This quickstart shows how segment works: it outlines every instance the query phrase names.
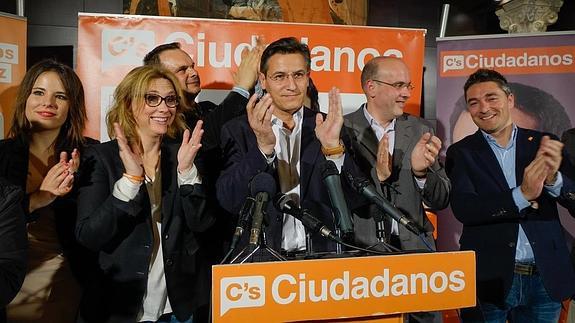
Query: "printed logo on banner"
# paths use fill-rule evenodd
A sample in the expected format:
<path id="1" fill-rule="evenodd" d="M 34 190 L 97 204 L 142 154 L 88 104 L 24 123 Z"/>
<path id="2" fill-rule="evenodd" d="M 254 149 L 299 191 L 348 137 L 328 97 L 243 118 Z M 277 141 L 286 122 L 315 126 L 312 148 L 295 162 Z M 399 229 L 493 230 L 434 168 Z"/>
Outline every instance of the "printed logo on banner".
<path id="1" fill-rule="evenodd" d="M 155 43 L 155 34 L 153 31 L 141 30 L 117 29 L 107 29 L 102 32 L 102 71 L 118 65 L 130 65 L 134 66 L 141 65 L 143 59 L 146 53 L 154 47 Z"/>
<path id="2" fill-rule="evenodd" d="M 506 74 L 561 73 L 571 73 L 575 72 L 575 46 L 558 46 L 556 47 L 509 48 L 477 50 L 447 51 L 440 52 L 441 61 L 440 76 L 445 77 L 455 77 L 466 76 L 474 72 L 479 68 L 496 69 L 501 73 Z"/>
<path id="3" fill-rule="evenodd" d="M 445 72 L 451 70 L 459 70 L 464 68 L 465 61 L 464 63 L 465 57 L 462 55 L 445 55 L 443 61 L 443 72 Z"/>
<path id="4" fill-rule="evenodd" d="M 13 44 L 4 43 L 0 43 L 0 63 L 18 64 L 18 46 Z"/>
<path id="5" fill-rule="evenodd" d="M 0 83 L 12 83 L 12 66 L 11 64 L 1 63 L 0 64 Z"/>
<path id="6" fill-rule="evenodd" d="M 265 305 L 265 276 L 244 276 L 240 277 L 222 278 L 220 292 L 222 299 L 220 310 L 220 315 L 222 316 L 229 310 L 233 308 L 260 307 Z"/>
<path id="7" fill-rule="evenodd" d="M 271 285 L 266 287 L 270 290 L 270 300 L 272 304 L 287 305 L 294 303 L 305 304 L 353 301 L 364 300 L 370 298 L 405 297 L 411 295 L 461 293 L 466 289 L 465 272 L 457 269 L 449 272 L 439 271 L 428 273 L 421 272 L 408 275 L 394 272 L 388 268 L 384 268 L 381 274 L 365 276 L 346 270 L 332 277 L 324 277 L 319 281 L 309 277 L 304 273 L 295 274 L 285 273 L 270 278 Z M 265 276 L 239 276 L 222 278 L 220 288 L 221 303 L 220 308 L 220 318 L 231 309 L 238 308 L 260 307 L 265 305 L 266 289 Z M 320 291 L 316 290 L 316 286 L 322 286 Z"/>

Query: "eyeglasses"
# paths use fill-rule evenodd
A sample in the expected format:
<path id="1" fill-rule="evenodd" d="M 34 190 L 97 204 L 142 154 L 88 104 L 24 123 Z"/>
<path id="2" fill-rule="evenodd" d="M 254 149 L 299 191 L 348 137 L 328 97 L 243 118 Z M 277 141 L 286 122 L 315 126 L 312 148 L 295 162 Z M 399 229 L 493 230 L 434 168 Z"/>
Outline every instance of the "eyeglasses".
<path id="1" fill-rule="evenodd" d="M 165 97 L 155 94 L 145 94 L 144 97 L 146 104 L 151 107 L 156 107 L 160 105 L 162 101 L 164 101 L 168 107 L 173 108 L 179 105 L 179 100 L 178 96 L 174 95 L 169 95 Z"/>
<path id="2" fill-rule="evenodd" d="M 373 81 L 394 87 L 395 89 L 400 90 L 404 88 L 406 88 L 411 91 L 412 89 L 413 91 L 414 87 L 411 82 L 407 83 L 403 82 L 399 82 L 391 83 L 386 82 L 375 79 L 370 79 Z"/>
<path id="3" fill-rule="evenodd" d="M 309 75 L 309 72 L 305 71 L 295 71 L 297 72 L 289 73 L 277 73 L 271 76 L 265 76 L 269 79 L 274 82 L 279 83 L 285 82 L 291 76 L 295 82 L 303 80 L 303 79 Z"/>

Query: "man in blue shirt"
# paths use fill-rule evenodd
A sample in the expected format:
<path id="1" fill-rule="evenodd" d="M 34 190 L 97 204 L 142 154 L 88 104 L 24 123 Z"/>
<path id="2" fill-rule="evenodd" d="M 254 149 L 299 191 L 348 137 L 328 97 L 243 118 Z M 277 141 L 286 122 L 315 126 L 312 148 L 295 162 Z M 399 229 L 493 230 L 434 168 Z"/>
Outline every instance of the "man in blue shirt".
<path id="1" fill-rule="evenodd" d="M 464 87 L 467 108 L 474 122 L 480 128 L 477 132 L 452 145 L 447 151 L 446 170 L 452 184 L 451 205 L 455 216 L 464 225 L 460 242 L 462 250 L 475 250 L 477 259 L 477 292 L 478 304 L 476 308 L 462 310 L 462 319 L 467 322 L 506 322 L 506 318 L 513 322 L 557 322 L 561 307 L 561 302 L 575 293 L 575 274 L 563 236 L 556 205 L 558 200 L 565 200 L 573 187 L 571 179 L 560 172 L 563 144 L 551 135 L 517 127 L 510 118 L 515 99 L 504 77 L 496 71 L 480 69 L 469 77 Z"/>

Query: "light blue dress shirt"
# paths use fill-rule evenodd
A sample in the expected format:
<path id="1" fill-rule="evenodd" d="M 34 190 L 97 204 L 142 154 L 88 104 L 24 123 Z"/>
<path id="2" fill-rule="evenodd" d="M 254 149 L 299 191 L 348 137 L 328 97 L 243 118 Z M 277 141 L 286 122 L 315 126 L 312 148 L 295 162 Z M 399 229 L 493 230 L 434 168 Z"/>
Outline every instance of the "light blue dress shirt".
<path id="1" fill-rule="evenodd" d="M 516 148 L 517 126 L 513 125 L 511 137 L 506 147 L 502 147 L 498 145 L 494 137 L 482 131 L 481 131 L 495 155 L 503 172 L 509 188 L 512 189 L 512 195 L 515 203 L 520 211 L 532 204 L 524 197 L 516 183 L 515 169 L 516 163 Z M 525 263 L 535 263 L 534 253 L 527 237 L 521 225 L 519 225 L 519 230 L 516 248 L 516 254 L 515 258 L 516 262 Z M 554 197 L 559 196 L 563 182 L 561 173 L 558 173 L 557 179 L 553 185 L 545 185 L 544 190 Z"/>

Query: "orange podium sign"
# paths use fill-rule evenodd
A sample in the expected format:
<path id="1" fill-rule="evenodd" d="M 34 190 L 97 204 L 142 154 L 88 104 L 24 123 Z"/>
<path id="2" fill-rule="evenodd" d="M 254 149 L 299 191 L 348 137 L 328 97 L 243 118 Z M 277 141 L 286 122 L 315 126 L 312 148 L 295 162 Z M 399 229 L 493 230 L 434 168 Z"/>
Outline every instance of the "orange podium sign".
<path id="1" fill-rule="evenodd" d="M 295 261 L 224 265 L 214 266 L 212 270 L 212 311 L 214 322 L 249 322 L 255 320 L 265 322 L 277 322 L 353 318 L 379 316 L 424 311 L 434 311 L 474 306 L 476 301 L 475 276 L 475 256 L 473 251 L 432 253 Z"/>

